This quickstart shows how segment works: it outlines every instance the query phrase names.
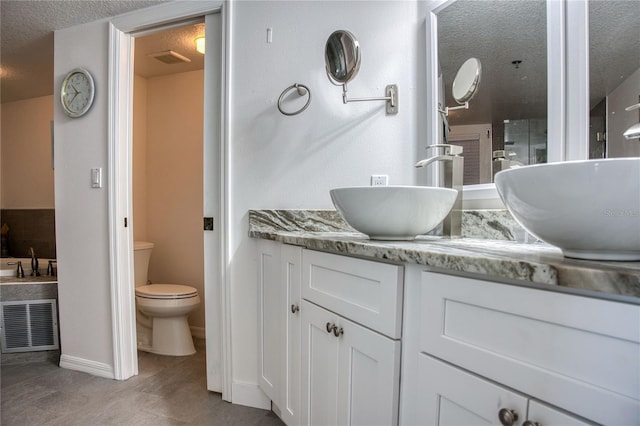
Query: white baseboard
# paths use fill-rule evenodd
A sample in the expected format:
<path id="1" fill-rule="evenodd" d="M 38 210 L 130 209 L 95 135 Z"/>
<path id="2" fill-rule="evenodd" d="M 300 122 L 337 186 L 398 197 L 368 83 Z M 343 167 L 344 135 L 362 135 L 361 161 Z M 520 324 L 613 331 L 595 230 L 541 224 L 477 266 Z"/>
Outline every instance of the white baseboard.
<path id="1" fill-rule="evenodd" d="M 200 327 L 190 326 L 190 331 L 192 336 L 199 339 L 206 339 L 205 327 Z"/>
<path id="2" fill-rule="evenodd" d="M 257 384 L 238 382 L 233 381 L 232 385 L 231 402 L 234 404 L 244 405 L 256 408 L 271 410 L 271 401 L 260 389 Z"/>
<path id="3" fill-rule="evenodd" d="M 113 366 L 107 364 L 63 354 L 60 358 L 59 367 L 87 373 L 97 376 L 111 379 L 115 379 L 115 375 Z"/>

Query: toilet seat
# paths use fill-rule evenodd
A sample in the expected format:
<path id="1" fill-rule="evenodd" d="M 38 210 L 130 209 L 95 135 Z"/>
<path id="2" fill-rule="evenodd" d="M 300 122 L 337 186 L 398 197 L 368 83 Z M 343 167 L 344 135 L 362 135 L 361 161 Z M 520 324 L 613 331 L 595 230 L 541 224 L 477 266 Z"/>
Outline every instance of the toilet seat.
<path id="1" fill-rule="evenodd" d="M 135 292 L 136 296 L 141 298 L 162 300 L 171 299 L 185 299 L 199 296 L 196 288 L 184 285 L 172 284 L 151 284 L 138 287 L 136 287 Z"/>

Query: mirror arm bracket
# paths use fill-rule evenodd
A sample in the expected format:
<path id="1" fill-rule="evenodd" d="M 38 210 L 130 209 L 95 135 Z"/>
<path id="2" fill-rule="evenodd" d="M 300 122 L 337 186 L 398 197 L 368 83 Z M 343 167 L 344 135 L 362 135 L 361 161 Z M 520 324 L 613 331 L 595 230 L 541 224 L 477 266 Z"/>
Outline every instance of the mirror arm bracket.
<path id="1" fill-rule="evenodd" d="M 465 102 L 464 104 L 459 106 L 453 107 L 446 107 L 443 109 L 439 107 L 438 110 L 441 114 L 444 114 L 444 116 L 448 116 L 449 115 L 449 111 L 456 110 L 465 109 L 469 109 L 469 102 Z"/>
<path id="2" fill-rule="evenodd" d="M 387 114 L 398 114 L 398 90 L 397 85 L 394 84 L 386 86 L 385 91 L 386 97 L 377 97 L 355 98 L 348 98 L 347 91 L 347 87 L 346 82 L 343 86 L 343 94 L 342 96 L 344 105 L 350 102 L 375 101 L 386 101 L 386 110 Z"/>

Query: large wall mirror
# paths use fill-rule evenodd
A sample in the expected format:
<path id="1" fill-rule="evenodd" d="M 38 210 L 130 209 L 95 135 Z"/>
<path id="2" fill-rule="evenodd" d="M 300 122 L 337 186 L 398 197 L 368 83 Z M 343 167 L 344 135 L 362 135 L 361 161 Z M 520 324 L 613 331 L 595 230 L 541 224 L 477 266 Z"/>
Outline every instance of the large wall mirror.
<path id="1" fill-rule="evenodd" d="M 468 57 L 477 57 L 482 64 L 482 83 L 469 109 L 453 111 L 448 116 L 449 131 L 445 132 L 447 143 L 464 146 L 465 168 L 465 185 L 493 182 L 493 174 L 500 169 L 511 164 L 533 164 L 547 162 L 547 31 L 546 4 L 544 0 L 498 1 L 457 0 L 437 13 L 437 39 L 440 80 L 440 103 L 447 105 L 454 104 L 451 93 L 451 85 L 458 69 Z"/>
<path id="2" fill-rule="evenodd" d="M 627 140 L 623 136 L 624 131 L 640 121 L 640 109 L 625 111 L 627 107 L 640 102 L 640 1 L 619 0 L 601 1 L 590 0 L 588 9 L 589 17 L 589 92 L 590 96 L 589 151 L 589 158 L 620 157 L 631 157 L 640 156 L 640 139 Z"/>
<path id="3" fill-rule="evenodd" d="M 448 142 L 463 145 L 465 152 L 465 168 L 471 169 L 465 179 L 465 184 L 492 182 L 494 173 L 506 164 L 526 164 L 573 159 L 640 156 L 640 139 L 627 140 L 623 136 L 624 131 L 640 121 L 640 109 L 625 111 L 627 107 L 640 102 L 640 1 L 618 0 L 586 0 L 578 5 L 587 13 L 572 13 L 565 25 L 567 33 L 579 34 L 582 28 L 587 28 L 588 39 L 574 37 L 568 42 L 559 24 L 546 24 L 563 21 L 563 8 L 570 6 L 575 11 L 576 2 L 533 0 L 510 1 L 482 0 L 433 1 L 432 28 L 437 25 L 437 33 L 428 34 L 428 43 L 437 45 L 437 64 L 427 65 L 430 81 L 436 73 L 439 79 L 438 88 L 430 89 L 442 104 L 450 104 L 451 82 L 458 68 L 466 58 L 474 56 L 481 60 L 483 68 L 482 84 L 469 110 L 453 111 L 448 118 Z M 557 93 L 569 85 L 574 92 L 563 99 Z M 563 66 L 557 64 L 563 56 L 566 62 Z"/>

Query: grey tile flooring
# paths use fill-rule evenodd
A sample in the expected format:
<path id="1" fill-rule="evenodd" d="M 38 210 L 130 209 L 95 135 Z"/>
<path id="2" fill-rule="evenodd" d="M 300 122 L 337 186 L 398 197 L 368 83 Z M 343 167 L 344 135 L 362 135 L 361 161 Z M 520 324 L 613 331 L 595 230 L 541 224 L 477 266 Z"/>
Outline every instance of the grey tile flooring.
<path id="1" fill-rule="evenodd" d="M 205 354 L 203 346 L 198 344 L 198 354 L 185 357 L 170 357 L 139 352 L 139 374 L 125 381 L 118 381 L 97 377 L 84 373 L 60 368 L 51 361 L 41 361 L 1 366 L 0 397 L 1 401 L 0 422 L 3 426 L 60 425 L 234 425 L 279 426 L 284 424 L 275 414 L 269 411 L 236 405 L 222 401 L 220 394 L 207 391 Z"/>

